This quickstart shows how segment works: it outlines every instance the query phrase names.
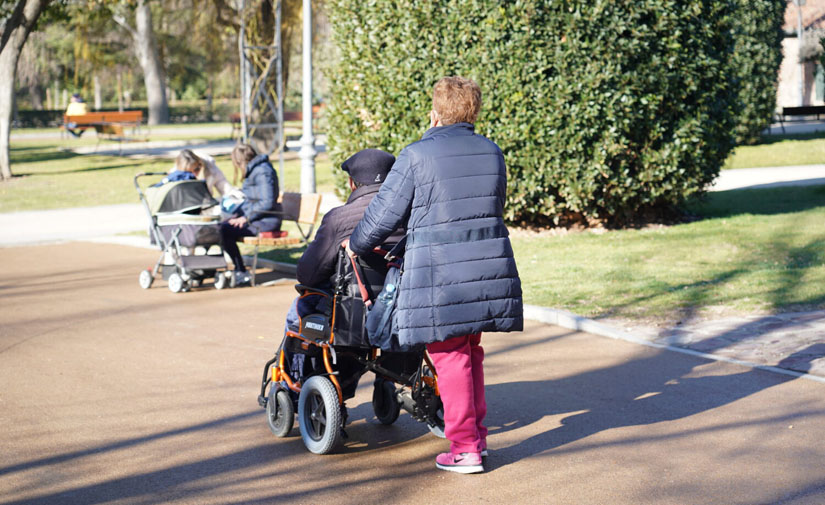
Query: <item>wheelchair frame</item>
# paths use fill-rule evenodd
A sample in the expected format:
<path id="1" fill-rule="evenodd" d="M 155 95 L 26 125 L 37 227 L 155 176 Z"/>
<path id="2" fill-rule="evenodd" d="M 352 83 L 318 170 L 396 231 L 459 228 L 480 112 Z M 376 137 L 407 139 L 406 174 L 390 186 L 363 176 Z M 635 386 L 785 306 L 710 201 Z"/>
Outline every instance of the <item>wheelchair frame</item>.
<path id="1" fill-rule="evenodd" d="M 287 329 L 282 343 L 274 357 L 265 363 L 258 403 L 267 410 L 267 419 L 271 431 L 278 437 L 286 437 L 290 432 L 297 412 L 302 438 L 309 451 L 318 454 L 325 454 L 334 450 L 345 435 L 346 411 L 343 389 L 336 366 L 339 356 L 351 358 L 361 367 L 357 378 L 367 372 L 376 374 L 372 403 L 377 418 L 382 424 L 391 425 L 397 418 L 402 408 L 413 416 L 417 421 L 426 423 L 434 435 L 444 438 L 443 406 L 441 402 L 434 365 L 423 346 L 408 352 L 384 352 L 375 347 L 343 346 L 335 344 L 336 309 L 349 286 L 343 265 L 348 261 L 352 266 L 352 276 L 357 282 L 362 302 L 367 308 L 371 303 L 359 259 L 348 258 L 342 248 L 339 252 L 338 264 L 333 293 L 301 285 L 295 285 L 301 298 L 311 295 L 319 295 L 332 302 L 330 314 L 308 314 L 299 318 L 298 331 Z M 287 352 L 300 353 L 317 360 L 305 377 L 294 378 L 290 375 L 287 360 Z M 395 357 L 403 363 L 400 371 L 391 365 Z M 366 330 L 362 323 L 360 329 L 362 338 Z M 413 371 L 413 359 L 417 365 Z"/>

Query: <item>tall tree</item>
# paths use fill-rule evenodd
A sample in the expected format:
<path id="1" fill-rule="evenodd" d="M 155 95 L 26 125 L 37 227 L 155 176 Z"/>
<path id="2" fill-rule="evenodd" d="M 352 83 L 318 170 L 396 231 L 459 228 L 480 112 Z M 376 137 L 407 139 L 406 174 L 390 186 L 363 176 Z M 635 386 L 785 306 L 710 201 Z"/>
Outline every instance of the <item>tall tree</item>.
<path id="1" fill-rule="evenodd" d="M 135 52 L 143 71 L 146 94 L 148 103 L 149 115 L 148 121 L 149 125 L 168 123 L 169 119 L 169 109 L 166 94 L 166 76 L 157 45 L 152 24 L 152 14 L 149 0 L 138 0 L 135 12 L 135 20 L 134 27 L 128 22 L 125 16 L 120 13 L 114 15 L 114 20 L 129 32 L 133 40 Z"/>
<path id="2" fill-rule="evenodd" d="M 9 139 L 14 100 L 14 87 L 17 63 L 22 49 L 38 18 L 51 0 L 19 0 L 12 11 L 5 14 L 0 22 L 0 180 L 12 178 L 9 153 Z"/>

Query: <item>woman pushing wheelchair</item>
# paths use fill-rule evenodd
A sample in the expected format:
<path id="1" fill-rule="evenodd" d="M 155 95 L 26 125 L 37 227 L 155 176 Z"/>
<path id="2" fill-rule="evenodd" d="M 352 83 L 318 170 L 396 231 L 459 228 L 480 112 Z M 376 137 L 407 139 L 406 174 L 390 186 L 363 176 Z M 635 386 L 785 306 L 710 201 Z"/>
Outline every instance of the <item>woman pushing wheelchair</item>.
<path id="1" fill-rule="evenodd" d="M 439 469 L 462 473 L 483 472 L 483 457 L 487 455 L 487 430 L 483 423 L 487 411 L 484 388 L 482 332 L 510 332 L 524 329 L 521 284 L 503 216 L 506 191 L 506 170 L 503 154 L 496 144 L 473 130 L 481 105 L 481 90 L 474 81 L 459 77 L 444 77 L 435 84 L 429 128 L 422 137 L 402 150 L 377 194 L 372 200 L 349 240 L 344 242 L 351 257 L 368 254 L 400 228 L 407 228 L 404 269 L 397 301 L 398 340 L 401 345 L 425 344 L 437 373 L 438 387 L 444 407 L 445 436 L 451 441 L 450 451 L 437 456 L 436 465 Z"/>

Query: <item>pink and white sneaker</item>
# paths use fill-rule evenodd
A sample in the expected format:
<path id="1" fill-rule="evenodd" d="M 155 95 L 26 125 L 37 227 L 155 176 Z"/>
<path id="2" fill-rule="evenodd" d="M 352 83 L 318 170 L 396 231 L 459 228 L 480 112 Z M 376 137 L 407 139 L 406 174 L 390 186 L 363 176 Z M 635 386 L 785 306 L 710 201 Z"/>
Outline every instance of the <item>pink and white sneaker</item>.
<path id="1" fill-rule="evenodd" d="M 468 452 L 457 454 L 450 452 L 438 454 L 436 461 L 436 467 L 443 470 L 466 474 L 483 472 L 484 470 L 480 453 Z"/>

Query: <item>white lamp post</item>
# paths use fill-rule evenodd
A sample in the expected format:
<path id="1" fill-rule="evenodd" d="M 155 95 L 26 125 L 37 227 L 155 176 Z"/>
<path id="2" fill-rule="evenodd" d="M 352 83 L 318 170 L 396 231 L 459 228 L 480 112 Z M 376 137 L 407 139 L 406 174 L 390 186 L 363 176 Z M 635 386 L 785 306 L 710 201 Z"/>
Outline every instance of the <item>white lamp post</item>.
<path id="1" fill-rule="evenodd" d="M 315 157 L 317 153 L 315 149 L 312 127 L 312 58 L 311 54 L 312 48 L 312 33 L 311 0 L 303 0 L 303 57 L 302 68 L 303 73 L 302 96 L 302 128 L 301 147 L 299 154 L 301 161 L 301 180 L 300 189 L 301 193 L 312 193 L 316 192 L 315 169 Z"/>

